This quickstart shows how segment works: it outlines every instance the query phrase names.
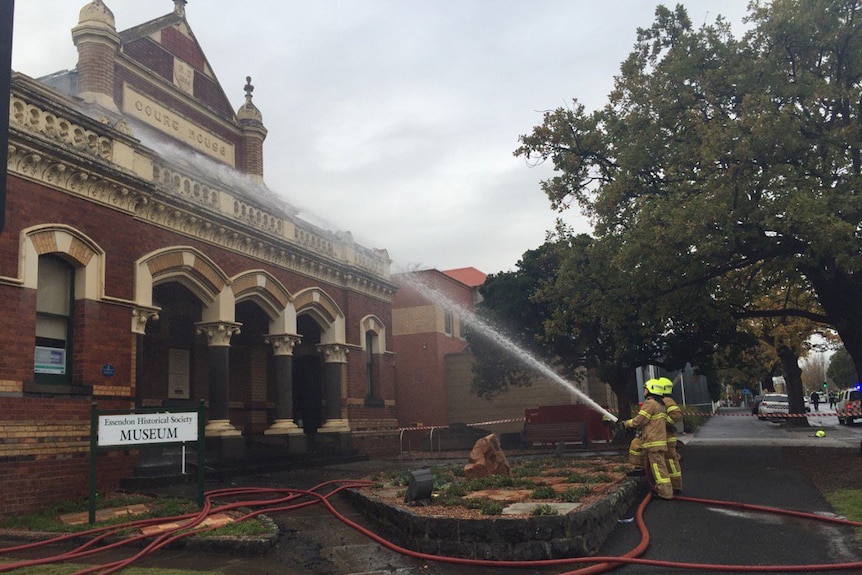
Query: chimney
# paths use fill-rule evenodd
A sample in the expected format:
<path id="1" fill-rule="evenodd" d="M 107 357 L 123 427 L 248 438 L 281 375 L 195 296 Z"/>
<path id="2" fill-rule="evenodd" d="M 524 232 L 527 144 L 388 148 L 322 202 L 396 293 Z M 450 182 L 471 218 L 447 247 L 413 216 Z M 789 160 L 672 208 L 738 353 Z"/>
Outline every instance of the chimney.
<path id="1" fill-rule="evenodd" d="M 102 0 L 94 0 L 81 9 L 79 16 L 79 24 L 72 29 L 73 41 L 78 50 L 78 95 L 86 102 L 96 104 L 113 111 L 118 111 L 114 98 L 114 69 L 116 56 L 119 50 L 119 37 L 115 25 L 114 15 Z"/>
<path id="2" fill-rule="evenodd" d="M 245 102 L 237 111 L 237 116 L 242 132 L 241 146 L 239 162 L 240 171 L 250 176 L 257 181 L 263 183 L 263 142 L 267 136 L 267 131 L 262 122 L 262 114 L 252 102 L 252 94 L 254 87 L 251 83 L 250 75 L 246 80 L 246 85 L 244 89 L 246 93 Z"/>

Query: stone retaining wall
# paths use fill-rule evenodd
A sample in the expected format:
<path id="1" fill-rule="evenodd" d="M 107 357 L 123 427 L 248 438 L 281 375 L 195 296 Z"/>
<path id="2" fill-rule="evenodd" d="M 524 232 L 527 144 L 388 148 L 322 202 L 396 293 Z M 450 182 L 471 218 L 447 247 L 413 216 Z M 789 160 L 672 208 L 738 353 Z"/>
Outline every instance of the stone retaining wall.
<path id="1" fill-rule="evenodd" d="M 420 515 L 405 507 L 393 506 L 358 490 L 345 491 L 348 498 L 374 524 L 381 535 L 402 546 L 423 553 L 454 557 L 502 560 L 535 560 L 590 556 L 596 554 L 619 520 L 646 492 L 646 482 L 641 478 L 627 478 L 620 486 L 600 501 L 583 509 L 565 515 L 518 518 L 491 517 L 479 519 L 436 518 Z"/>

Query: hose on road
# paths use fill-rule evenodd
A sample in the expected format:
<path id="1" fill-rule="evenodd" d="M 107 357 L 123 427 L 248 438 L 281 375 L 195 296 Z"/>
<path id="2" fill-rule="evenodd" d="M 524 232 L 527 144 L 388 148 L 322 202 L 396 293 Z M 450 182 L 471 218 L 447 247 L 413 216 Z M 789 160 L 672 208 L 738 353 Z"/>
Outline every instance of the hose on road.
<path id="1" fill-rule="evenodd" d="M 46 557 L 0 564 L 0 573 L 29 566 L 76 561 L 113 549 L 150 539 L 149 543 L 128 558 L 83 569 L 72 575 L 105 575 L 119 571 L 140 559 L 183 538 L 201 534 L 217 527 L 199 527 L 210 515 L 241 509 L 248 510 L 234 521 L 243 521 L 262 514 L 288 512 L 320 503 L 338 520 L 391 551 L 423 561 L 489 568 L 536 568 L 578 565 L 584 566 L 558 575 L 591 575 L 608 571 L 626 564 L 636 564 L 668 569 L 740 573 L 845 571 L 862 569 L 862 561 L 824 564 L 790 565 L 741 565 L 682 562 L 641 558 L 649 546 L 650 538 L 643 514 L 652 498 L 652 492 L 648 493 L 638 506 L 635 517 L 641 540 L 635 547 L 621 556 L 598 556 L 537 560 L 492 560 L 451 557 L 418 552 L 399 546 L 346 517 L 331 502 L 332 496 L 345 489 L 367 487 L 371 482 L 350 480 L 335 480 L 321 483 L 309 489 L 248 487 L 213 490 L 206 493 L 204 505 L 200 512 L 173 517 L 138 520 L 1 549 L 0 555 L 14 553 L 85 537 L 92 538 L 70 551 Z M 733 508 L 760 513 L 769 513 L 846 526 L 862 527 L 862 523 L 846 519 L 798 511 L 735 502 L 678 496 L 678 501 Z M 163 533 L 155 537 L 148 535 L 127 536 L 128 530 L 155 525 L 166 526 Z M 215 504 L 215 500 L 231 500 L 227 503 Z"/>

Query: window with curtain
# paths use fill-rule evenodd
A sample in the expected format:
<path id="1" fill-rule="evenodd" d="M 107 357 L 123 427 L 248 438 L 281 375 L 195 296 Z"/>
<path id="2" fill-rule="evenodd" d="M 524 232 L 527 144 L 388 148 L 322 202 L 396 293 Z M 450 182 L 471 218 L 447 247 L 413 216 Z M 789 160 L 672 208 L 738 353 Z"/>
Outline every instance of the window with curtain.
<path id="1" fill-rule="evenodd" d="M 75 268 L 63 259 L 50 255 L 44 255 L 39 257 L 36 304 L 35 365 L 34 369 L 35 381 L 42 383 L 71 383 L 72 341 L 72 334 L 74 303 L 74 280 Z"/>

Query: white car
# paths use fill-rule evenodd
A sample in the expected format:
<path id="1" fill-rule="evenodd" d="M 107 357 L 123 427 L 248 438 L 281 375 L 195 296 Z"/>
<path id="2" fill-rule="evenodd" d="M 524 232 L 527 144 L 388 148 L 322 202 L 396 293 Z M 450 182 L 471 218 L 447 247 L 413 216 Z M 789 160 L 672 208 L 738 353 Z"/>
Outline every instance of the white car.
<path id="1" fill-rule="evenodd" d="M 777 393 L 768 393 L 763 396 L 758 408 L 758 419 L 762 419 L 774 420 L 785 419 L 789 413 L 789 402 L 787 394 Z"/>
<path id="2" fill-rule="evenodd" d="M 853 388 L 845 389 L 839 392 L 836 408 L 838 415 L 839 424 L 853 424 L 857 419 L 862 418 L 862 383 Z"/>

